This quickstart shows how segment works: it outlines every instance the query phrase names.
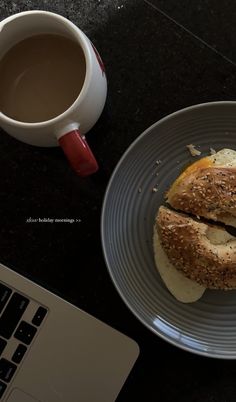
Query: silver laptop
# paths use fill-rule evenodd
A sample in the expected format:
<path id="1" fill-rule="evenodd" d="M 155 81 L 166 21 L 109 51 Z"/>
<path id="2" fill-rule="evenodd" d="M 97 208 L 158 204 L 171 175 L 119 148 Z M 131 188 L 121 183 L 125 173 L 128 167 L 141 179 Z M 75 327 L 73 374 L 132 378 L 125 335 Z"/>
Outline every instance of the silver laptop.
<path id="1" fill-rule="evenodd" d="M 0 402 L 111 402 L 115 400 L 135 362 L 139 353 L 138 345 L 134 341 L 97 319 L 4 266 L 0 264 Z"/>

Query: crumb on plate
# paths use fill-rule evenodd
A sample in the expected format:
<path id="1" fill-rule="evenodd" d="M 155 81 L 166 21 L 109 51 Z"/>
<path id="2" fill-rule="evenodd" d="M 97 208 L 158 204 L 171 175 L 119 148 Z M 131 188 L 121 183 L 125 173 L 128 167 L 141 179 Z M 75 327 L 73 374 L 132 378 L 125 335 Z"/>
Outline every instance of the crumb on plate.
<path id="1" fill-rule="evenodd" d="M 216 154 L 216 153 L 215 149 L 211 148 L 210 149 L 210 154 L 212 155 Z"/>
<path id="2" fill-rule="evenodd" d="M 197 156 L 201 155 L 201 151 L 197 150 L 195 147 L 195 145 L 191 144 L 185 146 L 187 147 L 189 151 L 192 156 Z"/>

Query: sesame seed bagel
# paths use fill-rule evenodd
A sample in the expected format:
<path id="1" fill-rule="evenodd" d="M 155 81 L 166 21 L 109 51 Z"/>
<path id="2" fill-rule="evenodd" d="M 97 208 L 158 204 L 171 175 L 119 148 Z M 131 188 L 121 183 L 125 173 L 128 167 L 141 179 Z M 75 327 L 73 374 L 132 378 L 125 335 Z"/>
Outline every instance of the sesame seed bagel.
<path id="1" fill-rule="evenodd" d="M 161 206 L 156 217 L 155 224 L 162 246 L 170 262 L 188 278 L 210 289 L 236 289 L 236 238 L 227 233 L 224 228 L 200 222 L 184 214 L 173 211 L 165 207 Z"/>
<path id="2" fill-rule="evenodd" d="M 191 165 L 178 177 L 170 188 L 167 194 L 167 202 L 175 209 L 198 216 L 217 221 L 236 227 L 236 151 L 228 149 L 223 149 L 215 154 L 201 159 Z"/>

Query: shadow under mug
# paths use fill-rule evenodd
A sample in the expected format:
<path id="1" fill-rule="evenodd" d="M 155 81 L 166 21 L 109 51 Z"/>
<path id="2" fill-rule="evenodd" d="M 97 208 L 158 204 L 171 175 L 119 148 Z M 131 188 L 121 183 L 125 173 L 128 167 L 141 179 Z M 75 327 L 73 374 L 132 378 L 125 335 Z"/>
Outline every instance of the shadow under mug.
<path id="1" fill-rule="evenodd" d="M 47 34 L 61 35 L 78 43 L 83 52 L 86 64 L 85 77 L 82 88 L 73 104 L 67 110 L 55 117 L 49 120 L 33 123 L 29 123 L 12 119 L 0 111 L 0 126 L 9 134 L 19 140 L 31 145 L 46 147 L 61 146 L 70 164 L 79 176 L 87 176 L 97 171 L 98 165 L 94 156 L 85 139 L 85 135 L 94 125 L 102 113 L 106 99 L 107 93 L 107 82 L 103 63 L 95 47 L 83 32 L 75 25 L 65 18 L 57 14 L 45 11 L 36 10 L 38 11 L 28 11 L 15 14 L 0 22 L 0 58 L 18 42 L 34 35 Z"/>

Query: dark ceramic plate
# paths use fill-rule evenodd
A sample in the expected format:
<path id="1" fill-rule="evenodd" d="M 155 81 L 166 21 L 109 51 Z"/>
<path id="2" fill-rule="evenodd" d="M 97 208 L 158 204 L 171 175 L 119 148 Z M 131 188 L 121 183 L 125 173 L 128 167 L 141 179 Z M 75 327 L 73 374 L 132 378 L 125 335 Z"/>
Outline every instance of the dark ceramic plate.
<path id="1" fill-rule="evenodd" d="M 199 301 L 191 304 L 180 303 L 168 292 L 155 267 L 152 244 L 154 218 L 158 208 L 164 202 L 164 193 L 186 165 L 209 153 L 211 147 L 217 151 L 223 148 L 236 149 L 236 102 L 214 102 L 190 107 L 169 115 L 153 125 L 140 135 L 124 154 L 117 166 L 108 185 L 103 205 L 101 227 L 103 249 L 108 269 L 117 290 L 129 308 L 141 322 L 156 334 L 175 345 L 198 354 L 215 357 L 232 359 L 236 358 L 236 291 L 207 291 Z M 186 145 L 193 144 L 201 151 L 200 157 L 192 157 Z"/>

